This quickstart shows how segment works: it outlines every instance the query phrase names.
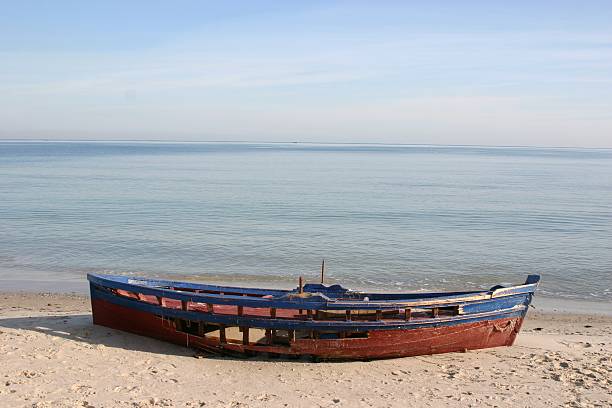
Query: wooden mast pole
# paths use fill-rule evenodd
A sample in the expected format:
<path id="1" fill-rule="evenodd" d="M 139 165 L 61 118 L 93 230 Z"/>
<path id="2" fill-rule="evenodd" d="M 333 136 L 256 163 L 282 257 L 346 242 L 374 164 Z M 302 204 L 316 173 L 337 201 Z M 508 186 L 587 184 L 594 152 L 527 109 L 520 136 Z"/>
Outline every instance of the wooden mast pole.
<path id="1" fill-rule="evenodd" d="M 323 258 L 321 266 L 321 284 L 324 284 L 324 277 L 325 265 L 325 261 Z"/>

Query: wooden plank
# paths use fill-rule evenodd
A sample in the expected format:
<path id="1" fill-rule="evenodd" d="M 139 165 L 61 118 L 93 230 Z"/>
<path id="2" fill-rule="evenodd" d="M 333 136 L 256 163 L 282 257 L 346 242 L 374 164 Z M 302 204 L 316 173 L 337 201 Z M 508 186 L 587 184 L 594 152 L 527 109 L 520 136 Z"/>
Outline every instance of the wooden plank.
<path id="1" fill-rule="evenodd" d="M 109 289 L 119 289 L 127 291 L 135 291 L 146 295 L 161 296 L 177 300 L 188 300 L 199 303 L 232 304 L 239 304 L 247 307 L 264 308 L 274 307 L 287 309 L 312 308 L 310 309 L 341 310 L 351 309 L 356 310 L 371 310 L 382 309 L 386 310 L 409 307 L 436 306 L 453 306 L 458 304 L 503 297 L 512 297 L 523 294 L 527 295 L 536 291 L 539 281 L 539 276 L 530 276 L 525 284 L 488 291 L 449 295 L 441 293 L 429 298 L 408 298 L 394 297 L 395 301 L 368 302 L 343 300 L 333 302 L 314 300 L 307 301 L 303 299 L 287 300 L 283 299 L 246 297 L 240 296 L 241 301 L 237 301 L 238 296 L 229 296 L 201 294 L 190 292 L 169 290 L 169 288 L 183 289 L 188 288 L 213 288 L 209 285 L 200 285 L 159 280 L 129 278 L 125 277 L 88 274 L 87 278 L 93 286 L 97 285 Z M 273 296 L 289 293 L 286 291 L 222 287 L 216 286 L 220 292 L 233 293 L 257 293 L 261 295 L 269 294 Z"/>
<path id="2" fill-rule="evenodd" d="M 497 318 L 489 320 L 473 321 L 449 326 L 437 325 L 410 330 L 371 331 L 368 337 L 340 341 L 341 345 L 334 341 L 297 341 L 289 347 L 279 345 L 276 349 L 270 346 L 271 351 L 281 354 L 314 355 L 325 358 L 363 358 L 394 357 L 438 353 L 507 345 L 512 345 L 524 316 L 517 314 L 510 317 Z M 94 293 L 92 300 L 92 307 L 96 323 L 126 331 L 135 330 L 125 322 L 139 320 L 139 333 L 163 339 L 165 335 L 160 332 L 159 319 L 153 314 L 143 317 L 142 313 L 116 304 L 108 303 Z M 223 344 L 223 349 L 231 349 L 238 352 L 253 349 L 238 343 Z M 214 346 L 218 345 L 217 339 L 201 339 L 199 344 Z M 178 340 L 185 338 L 182 334 L 173 339 Z M 122 300 L 127 303 L 139 303 L 132 300 Z M 173 311 L 180 314 L 185 312 L 173 309 Z M 492 325 L 499 329 L 491 331 Z M 156 305 L 147 307 L 159 309 Z M 352 331 L 348 328 L 341 331 Z"/>
<path id="3" fill-rule="evenodd" d="M 242 305 L 247 307 L 262 308 L 274 307 L 291 309 L 308 308 L 315 309 L 344 310 L 348 309 L 359 310 L 375 310 L 379 309 L 390 310 L 400 308 L 433 305 L 452 305 L 457 303 L 491 299 L 491 292 L 482 292 L 466 295 L 447 295 L 441 294 L 437 297 L 432 299 L 403 299 L 399 298 L 395 301 L 384 301 L 378 302 L 374 301 L 364 302 L 360 300 L 324 301 L 318 301 L 300 299 L 284 300 L 245 296 L 228 296 L 209 294 L 200 294 L 171 291 L 167 289 L 148 287 L 144 285 L 137 285 L 91 275 L 87 276 L 91 283 L 108 288 L 112 288 L 130 291 L 136 290 L 146 295 L 158 295 L 177 300 L 188 300 L 199 303 L 211 303 L 227 305 Z M 516 288 L 512 291 L 507 291 L 504 287 L 504 292 L 500 292 L 497 296 L 508 296 L 519 293 L 531 293 L 536 290 L 536 285 L 529 285 Z"/>
<path id="4" fill-rule="evenodd" d="M 266 329 L 265 332 L 266 342 L 269 346 L 270 345 L 273 343 L 272 338 L 272 333 L 271 329 Z"/>
<path id="5" fill-rule="evenodd" d="M 420 319 L 416 321 L 406 322 L 402 320 L 362 321 L 355 320 L 348 322 L 341 320 L 329 321 L 325 320 L 321 321 L 294 319 L 271 319 L 265 315 L 260 317 L 255 316 L 241 317 L 243 321 L 239 324 L 253 327 L 281 329 L 314 330 L 327 330 L 332 329 L 352 331 L 367 331 L 381 329 L 394 329 L 411 328 L 415 325 L 428 324 L 429 319 Z M 187 320 L 202 321 L 217 325 L 222 324 L 235 325 L 236 316 L 216 313 L 212 314 L 190 311 L 186 312 L 179 309 L 162 309 L 157 305 L 131 300 L 123 297 L 113 296 L 106 291 L 94 289 L 91 296 L 100 299 L 110 298 L 107 300 L 130 307 L 151 313 L 162 314 L 167 317 L 179 317 Z M 494 318 L 501 313 L 519 313 L 527 307 L 524 303 L 525 299 L 518 298 L 500 305 L 500 300 L 491 301 L 484 305 L 480 303 L 475 311 L 467 310 L 461 316 L 447 316 L 439 317 L 436 321 L 448 323 L 461 319 L 467 319 L 471 316 L 480 320 Z M 485 311 L 480 313 L 480 308 L 487 306 Z"/>
<path id="6" fill-rule="evenodd" d="M 226 333 L 225 326 L 220 326 L 219 333 L 220 331 L 220 334 L 219 339 L 221 344 L 227 343 Z"/>
<path id="7" fill-rule="evenodd" d="M 248 345 L 249 343 L 249 327 L 243 327 L 242 329 L 243 337 L 242 341 L 243 345 Z"/>

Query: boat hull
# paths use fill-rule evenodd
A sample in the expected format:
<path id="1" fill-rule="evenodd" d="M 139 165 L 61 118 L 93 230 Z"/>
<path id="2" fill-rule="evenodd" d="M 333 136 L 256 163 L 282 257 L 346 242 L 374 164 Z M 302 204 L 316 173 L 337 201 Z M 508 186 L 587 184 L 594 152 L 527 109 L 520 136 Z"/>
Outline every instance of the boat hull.
<path id="1" fill-rule="evenodd" d="M 244 344 L 238 341 L 221 341 L 219 337 L 194 335 L 178 330 L 174 321 L 161 315 L 111 302 L 109 300 L 92 296 L 92 307 L 94 324 L 124 331 L 210 352 L 248 355 L 263 353 L 285 356 L 310 356 L 323 359 L 353 359 L 360 360 L 402 357 L 464 351 L 485 348 L 512 345 L 520 329 L 526 311 L 523 311 L 485 318 L 424 327 L 405 329 L 371 330 L 366 337 L 360 338 L 312 339 L 308 338 L 289 341 L 286 345 Z"/>

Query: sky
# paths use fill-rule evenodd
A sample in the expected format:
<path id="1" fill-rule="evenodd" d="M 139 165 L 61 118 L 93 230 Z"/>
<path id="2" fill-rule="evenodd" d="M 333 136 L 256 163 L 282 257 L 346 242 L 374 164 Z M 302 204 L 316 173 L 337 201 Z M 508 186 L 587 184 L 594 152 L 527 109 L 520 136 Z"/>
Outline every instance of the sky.
<path id="1" fill-rule="evenodd" d="M 269 141 L 360 143 L 453 144 L 612 147 L 612 1 L 367 1 L 126 1 L 0 1 L 0 139 L 58 139 Z"/>

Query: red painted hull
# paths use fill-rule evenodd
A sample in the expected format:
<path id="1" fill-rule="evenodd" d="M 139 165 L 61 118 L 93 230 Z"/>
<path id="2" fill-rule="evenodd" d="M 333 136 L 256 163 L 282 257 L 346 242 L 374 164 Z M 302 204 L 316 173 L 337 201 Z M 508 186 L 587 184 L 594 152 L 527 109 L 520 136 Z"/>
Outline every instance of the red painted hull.
<path id="1" fill-rule="evenodd" d="M 251 354 L 264 352 L 282 355 L 307 355 L 327 359 L 367 359 L 401 357 L 433 354 L 512 345 L 523 321 L 523 317 L 513 317 L 459 324 L 451 326 L 429 327 L 415 329 L 370 331 L 368 338 L 326 339 L 297 339 L 289 345 L 268 345 L 252 343 L 244 345 L 239 342 L 227 342 L 222 344 L 218 337 L 207 336 L 201 337 L 177 331 L 172 322 L 156 315 L 111 303 L 101 299 L 92 299 L 94 323 L 100 325 L 177 344 L 210 351 Z"/>

